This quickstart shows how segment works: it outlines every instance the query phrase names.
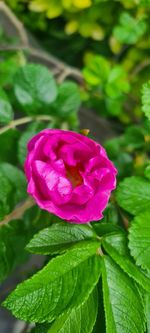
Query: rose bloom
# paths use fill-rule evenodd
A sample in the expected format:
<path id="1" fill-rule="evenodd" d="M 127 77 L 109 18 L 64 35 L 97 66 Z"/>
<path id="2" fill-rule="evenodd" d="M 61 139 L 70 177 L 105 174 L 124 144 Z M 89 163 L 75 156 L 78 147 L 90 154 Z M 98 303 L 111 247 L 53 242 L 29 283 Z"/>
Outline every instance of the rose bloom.
<path id="1" fill-rule="evenodd" d="M 27 191 L 35 200 L 38 205 L 43 209 L 58 216 L 67 221 L 77 223 L 86 223 L 98 220 L 104 217 L 102 213 L 108 202 L 111 192 L 116 187 L 116 175 L 117 171 L 112 163 L 109 159 L 103 147 L 91 139 L 81 134 L 70 131 L 55 129 L 45 129 L 31 139 L 28 144 L 28 154 L 25 163 L 25 171 L 28 182 L 28 186 Z"/>

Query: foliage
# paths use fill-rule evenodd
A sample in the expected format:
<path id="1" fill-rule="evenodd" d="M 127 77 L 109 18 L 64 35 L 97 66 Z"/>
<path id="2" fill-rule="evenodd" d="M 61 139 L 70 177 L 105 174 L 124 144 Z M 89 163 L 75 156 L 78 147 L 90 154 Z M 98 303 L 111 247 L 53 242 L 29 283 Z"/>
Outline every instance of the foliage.
<path id="1" fill-rule="evenodd" d="M 25 321 L 35 323 L 34 333 L 98 333 L 101 329 L 101 333 L 148 333 L 150 329 L 149 315 L 150 303 L 150 252 L 150 151 L 149 74 L 147 70 L 134 76 L 135 66 L 146 56 L 149 40 L 144 39 L 148 30 L 147 17 L 150 5 L 143 2 L 120 0 L 117 5 L 116 16 L 111 15 L 116 8 L 116 3 L 108 1 L 83 1 L 81 6 L 81 1 L 60 1 L 60 6 L 56 6 L 56 2 L 33 0 L 29 8 L 43 12 L 50 18 L 62 15 L 67 33 L 78 25 L 77 30 L 85 37 L 105 40 L 104 52 L 96 52 L 96 55 L 86 54 L 86 65 L 83 70 L 84 82 L 81 86 L 69 79 L 59 84 L 47 68 L 39 64 L 28 63 L 24 52 L 2 52 L 2 58 L 0 62 L 0 144 L 1 148 L 0 161 L 0 179 L 1 183 L 0 200 L 0 283 L 4 282 L 11 275 L 15 268 L 27 261 L 31 254 L 43 256 L 42 266 L 39 270 L 35 267 L 25 273 L 25 281 L 19 284 L 16 289 L 9 294 L 2 305 L 13 313 L 15 317 Z M 70 224 L 40 209 L 31 201 L 26 192 L 26 182 L 23 171 L 23 166 L 26 154 L 26 145 L 29 139 L 41 130 L 47 127 L 78 130 L 78 113 L 82 99 L 87 106 L 94 106 L 97 111 L 101 108 L 106 116 L 116 117 L 123 122 L 135 121 L 129 126 L 121 127 L 121 134 L 104 143 L 108 155 L 118 169 L 118 184 L 104 213 L 103 220 L 85 225 Z M 47 26 L 50 24 L 43 14 L 38 13 L 33 17 L 40 17 L 41 22 Z M 20 1 L 17 8 L 18 14 L 24 16 L 24 2 Z M 88 22 L 98 33 L 93 36 Z M 133 99 L 133 113 L 127 105 Z M 87 15 L 89 19 L 84 31 L 84 19 Z M 18 2 L 14 0 L 10 5 L 15 7 Z M 102 22 L 101 38 L 99 35 L 101 27 L 98 22 Z M 97 11 L 103 6 L 104 12 Z M 56 28 L 55 36 L 59 33 Z M 34 24 L 37 27 L 39 21 Z"/>
<path id="2" fill-rule="evenodd" d="M 21 19 L 40 39 L 49 52 L 58 56 L 58 43 L 59 45 L 59 57 L 68 63 L 82 68 L 84 67 L 83 73 L 87 84 L 84 88 L 82 97 L 86 106 L 90 107 L 100 115 L 106 117 L 117 118 L 122 124 L 128 124 L 139 120 L 142 116 L 140 105 L 140 90 L 143 83 L 149 79 L 150 72 L 149 59 L 149 49 L 150 45 L 149 30 L 150 2 L 142 0 L 120 0 L 116 1 L 104 0 L 55 0 L 51 1 L 45 0 L 28 0 L 25 2 L 21 0 L 6 0 Z M 107 78 L 104 78 L 107 73 Z"/>

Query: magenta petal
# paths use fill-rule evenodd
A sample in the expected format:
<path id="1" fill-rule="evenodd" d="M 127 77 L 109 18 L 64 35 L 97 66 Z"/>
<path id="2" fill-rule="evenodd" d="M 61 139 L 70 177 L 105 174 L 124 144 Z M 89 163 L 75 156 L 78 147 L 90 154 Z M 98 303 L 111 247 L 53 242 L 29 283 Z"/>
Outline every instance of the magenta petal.
<path id="1" fill-rule="evenodd" d="M 117 170 L 107 156 L 105 149 L 101 145 L 81 134 L 69 131 L 46 129 L 32 138 L 28 144 L 28 154 L 25 163 L 25 171 L 28 182 L 28 193 L 33 196 L 38 205 L 42 208 L 52 213 L 69 222 L 82 223 L 99 220 L 103 217 L 103 212 L 108 202 L 111 192 L 116 186 L 116 178 Z"/>

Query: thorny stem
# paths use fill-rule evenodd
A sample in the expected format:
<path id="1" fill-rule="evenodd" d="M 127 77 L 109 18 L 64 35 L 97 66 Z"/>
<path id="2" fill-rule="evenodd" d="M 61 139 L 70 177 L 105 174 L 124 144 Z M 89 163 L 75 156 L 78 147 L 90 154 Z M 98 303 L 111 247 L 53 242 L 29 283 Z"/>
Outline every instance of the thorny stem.
<path id="1" fill-rule="evenodd" d="M 0 227 L 7 224 L 11 221 L 16 219 L 20 219 L 23 215 L 25 211 L 35 205 L 35 204 L 34 200 L 30 197 L 29 198 L 14 209 L 11 213 L 6 216 L 5 215 L 4 221 L 3 219 L 0 223 Z"/>
<path id="2" fill-rule="evenodd" d="M 29 117 L 25 117 L 17 119 L 12 121 L 7 125 L 1 128 L 0 129 L 0 134 L 2 134 L 10 129 L 14 128 L 21 125 L 34 121 L 51 121 L 53 118 L 51 116 L 45 115 L 40 115 L 42 116 Z"/>

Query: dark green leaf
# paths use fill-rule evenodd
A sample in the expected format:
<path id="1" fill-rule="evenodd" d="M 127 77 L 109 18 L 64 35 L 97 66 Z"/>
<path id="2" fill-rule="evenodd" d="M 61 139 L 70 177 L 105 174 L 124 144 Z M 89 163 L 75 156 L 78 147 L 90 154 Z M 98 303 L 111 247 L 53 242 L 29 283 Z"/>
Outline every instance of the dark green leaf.
<path id="1" fill-rule="evenodd" d="M 1 87 L 0 89 L 0 123 L 5 124 L 9 123 L 13 118 L 13 112 L 12 107 L 7 96 L 5 92 Z"/>
<path id="2" fill-rule="evenodd" d="M 9 222 L 9 224 L 1 226 L 0 227 L 0 268 L 1 266 L 0 273 L 0 282 L 4 280 L 18 264 L 22 263 L 27 257 L 28 253 L 24 250 L 29 238 L 30 238 L 32 234 L 31 227 L 30 229 L 26 226 L 24 222 L 20 220 L 16 220 L 18 221 L 13 221 Z"/>
<path id="3" fill-rule="evenodd" d="M 20 201 L 26 198 L 27 195 L 26 190 L 26 180 L 24 175 L 22 171 L 16 167 L 8 163 L 0 163 L 0 171 L 6 179 L 8 179 L 9 182 L 13 188 L 13 199 L 14 205 L 16 204 Z"/>

